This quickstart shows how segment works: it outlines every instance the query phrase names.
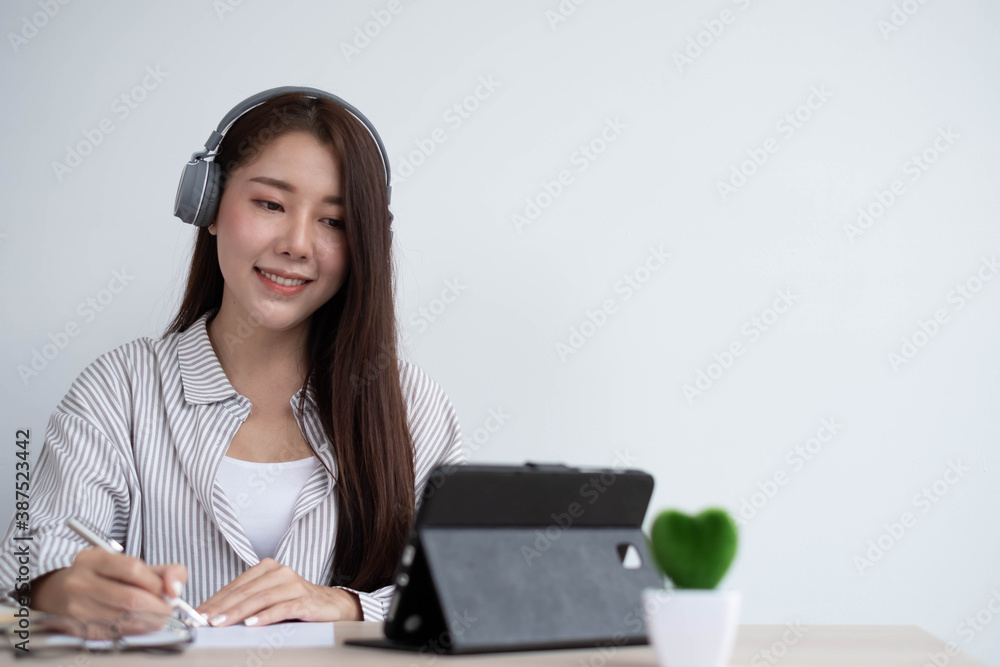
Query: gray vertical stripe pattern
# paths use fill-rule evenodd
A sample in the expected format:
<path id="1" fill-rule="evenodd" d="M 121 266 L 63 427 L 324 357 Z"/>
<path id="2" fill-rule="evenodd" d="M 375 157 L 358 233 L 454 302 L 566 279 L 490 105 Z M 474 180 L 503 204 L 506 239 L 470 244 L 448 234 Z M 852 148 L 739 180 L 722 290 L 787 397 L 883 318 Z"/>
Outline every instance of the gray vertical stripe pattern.
<path id="1" fill-rule="evenodd" d="M 42 450 L 32 472 L 29 531 L 16 530 L 13 516 L 0 550 L 0 588 L 11 602 L 18 572 L 16 548 L 29 543 L 31 552 L 30 579 L 69 565 L 86 544 L 65 526 L 66 518 L 77 516 L 124 545 L 126 552 L 151 564 L 184 563 L 190 574 L 183 595 L 195 607 L 259 561 L 227 497 L 216 482 L 217 471 L 236 431 L 250 413 L 251 404 L 230 385 L 205 330 L 211 310 L 184 331 L 159 340 L 140 338 L 101 355 L 80 373 L 50 418 Z M 293 522 L 280 541 L 274 558 L 314 584 L 329 582 L 336 531 L 336 464 L 318 414 L 312 386 L 306 388 L 306 410 L 297 411 L 300 389 L 290 402 L 301 432 L 322 463 L 306 483 L 293 511 Z M 432 469 L 439 464 L 465 464 L 460 426 L 454 407 L 441 387 L 416 365 L 399 360 L 400 381 L 415 449 L 415 497 L 418 501 Z M 359 593 L 365 621 L 383 621 L 394 586 Z M 32 542 L 15 541 L 14 536 L 32 536 Z"/>

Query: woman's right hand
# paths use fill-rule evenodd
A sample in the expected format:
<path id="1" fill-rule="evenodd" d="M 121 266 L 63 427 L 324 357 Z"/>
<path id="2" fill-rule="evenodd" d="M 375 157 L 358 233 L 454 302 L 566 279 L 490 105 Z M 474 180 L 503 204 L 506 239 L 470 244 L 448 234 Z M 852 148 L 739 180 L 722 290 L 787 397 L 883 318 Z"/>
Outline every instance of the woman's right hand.
<path id="1" fill-rule="evenodd" d="M 174 610 L 164 597 L 175 598 L 187 580 L 187 568 L 182 564 L 172 564 L 151 566 L 136 557 L 95 548 L 85 548 L 77 554 L 71 566 L 48 573 L 31 584 L 32 607 L 41 611 L 72 618 L 88 625 L 88 638 L 101 638 L 146 632 L 161 628 L 161 621 L 152 619 L 149 615 L 160 618 L 172 616 Z"/>

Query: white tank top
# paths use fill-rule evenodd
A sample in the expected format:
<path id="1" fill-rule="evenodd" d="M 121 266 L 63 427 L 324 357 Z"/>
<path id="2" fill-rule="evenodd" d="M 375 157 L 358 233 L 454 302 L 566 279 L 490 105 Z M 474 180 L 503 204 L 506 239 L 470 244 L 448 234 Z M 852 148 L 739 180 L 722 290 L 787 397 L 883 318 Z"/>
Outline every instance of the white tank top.
<path id="1" fill-rule="evenodd" d="M 217 481 L 227 496 L 258 558 L 274 557 L 278 543 L 291 524 L 292 513 L 297 500 L 308 479 L 320 464 L 316 455 L 295 461 L 266 463 L 245 461 L 225 456 L 218 472 Z"/>

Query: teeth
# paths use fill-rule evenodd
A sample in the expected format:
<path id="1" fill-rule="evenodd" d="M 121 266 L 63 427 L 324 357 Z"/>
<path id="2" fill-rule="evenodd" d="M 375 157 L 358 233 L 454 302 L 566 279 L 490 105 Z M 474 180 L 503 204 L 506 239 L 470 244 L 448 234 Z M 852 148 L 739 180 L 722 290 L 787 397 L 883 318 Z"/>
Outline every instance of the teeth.
<path id="1" fill-rule="evenodd" d="M 264 276 L 277 283 L 284 286 L 297 286 L 303 284 L 308 281 L 302 280 L 287 279 L 258 269 Z"/>

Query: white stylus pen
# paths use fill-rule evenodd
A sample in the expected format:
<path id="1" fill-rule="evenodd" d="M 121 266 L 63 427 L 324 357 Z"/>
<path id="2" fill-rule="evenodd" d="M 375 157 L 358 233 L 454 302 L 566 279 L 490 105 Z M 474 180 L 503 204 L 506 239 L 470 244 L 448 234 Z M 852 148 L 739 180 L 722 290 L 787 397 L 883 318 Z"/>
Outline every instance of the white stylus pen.
<path id="1" fill-rule="evenodd" d="M 93 530 L 76 518 L 67 519 L 66 525 L 92 546 L 114 553 L 123 553 L 125 548 L 113 539 L 104 537 Z M 179 609 L 189 616 L 194 625 L 205 628 L 208 624 L 202 616 L 188 603 L 179 597 L 168 600 L 172 606 Z"/>

